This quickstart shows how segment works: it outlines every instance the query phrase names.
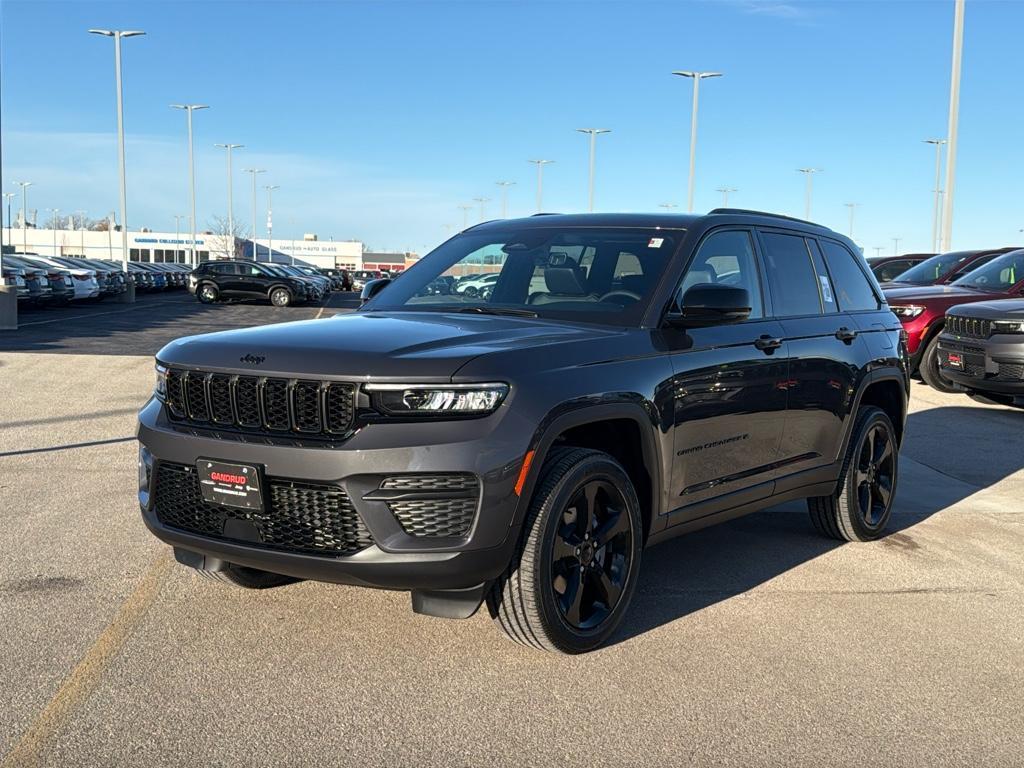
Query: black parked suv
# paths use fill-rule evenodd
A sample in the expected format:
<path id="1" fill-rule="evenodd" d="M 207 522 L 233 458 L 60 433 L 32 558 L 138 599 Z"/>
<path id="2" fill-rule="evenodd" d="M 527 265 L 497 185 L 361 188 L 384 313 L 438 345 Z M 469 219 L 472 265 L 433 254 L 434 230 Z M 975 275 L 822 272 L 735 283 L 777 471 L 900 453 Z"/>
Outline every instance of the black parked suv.
<path id="1" fill-rule="evenodd" d="M 976 399 L 1024 408 L 1024 299 L 1005 299 L 953 306 L 946 313 L 944 326 L 938 342 L 938 361 L 943 375 L 957 384 Z"/>
<path id="2" fill-rule="evenodd" d="M 644 547 L 787 500 L 807 498 L 814 527 L 829 537 L 860 542 L 882 536 L 892 510 L 909 383 L 899 324 L 850 240 L 825 228 L 779 216 L 720 208 L 707 215 L 548 215 L 480 224 L 449 240 L 409 269 L 399 281 L 368 284 L 361 311 L 332 318 L 231 331 L 174 341 L 158 352 L 156 394 L 139 413 L 139 499 L 145 523 L 184 563 L 213 578 L 252 589 L 308 579 L 411 591 L 414 611 L 449 617 L 471 616 L 483 602 L 507 636 L 530 646 L 571 653 L 594 649 L 615 631 L 635 590 Z M 482 262 L 500 275 L 488 299 L 428 289 L 442 275 L 461 275 Z"/>
<path id="3" fill-rule="evenodd" d="M 249 299 L 266 299 L 274 306 L 283 307 L 302 302 L 308 298 L 309 287 L 303 278 L 286 274 L 262 264 L 243 260 L 220 260 L 200 263 L 190 274 L 188 288 L 202 303 L 213 303 L 226 298 Z"/>

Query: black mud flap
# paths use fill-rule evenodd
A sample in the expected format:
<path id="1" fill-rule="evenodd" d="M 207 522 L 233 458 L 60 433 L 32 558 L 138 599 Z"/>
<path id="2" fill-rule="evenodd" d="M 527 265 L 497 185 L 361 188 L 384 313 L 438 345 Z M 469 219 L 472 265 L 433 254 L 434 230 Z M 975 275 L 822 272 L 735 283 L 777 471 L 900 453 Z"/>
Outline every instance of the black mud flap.
<path id="1" fill-rule="evenodd" d="M 420 614 L 451 619 L 468 619 L 474 615 L 482 603 L 489 584 L 485 583 L 470 588 L 455 590 L 413 590 L 411 594 L 413 612 Z"/>

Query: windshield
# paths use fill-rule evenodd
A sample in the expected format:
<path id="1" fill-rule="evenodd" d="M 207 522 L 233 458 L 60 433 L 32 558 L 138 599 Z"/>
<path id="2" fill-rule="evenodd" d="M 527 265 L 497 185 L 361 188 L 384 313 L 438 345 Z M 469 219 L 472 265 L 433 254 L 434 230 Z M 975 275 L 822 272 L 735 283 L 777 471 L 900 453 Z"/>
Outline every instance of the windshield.
<path id="1" fill-rule="evenodd" d="M 894 281 L 925 285 L 934 283 L 948 274 L 958 269 L 968 260 L 974 256 L 976 252 L 970 251 L 963 252 L 951 252 L 937 255 L 927 259 L 895 277 Z"/>
<path id="2" fill-rule="evenodd" d="M 522 227 L 482 232 L 471 231 L 451 239 L 406 270 L 403 280 L 391 284 L 366 306 L 366 310 L 457 311 L 549 317 L 618 325 L 637 325 L 684 231 L 680 230 L 589 228 Z M 473 274 L 473 280 L 458 279 Z"/>
<path id="3" fill-rule="evenodd" d="M 953 285 L 963 286 L 989 292 L 1005 292 L 1024 279 L 1024 249 L 1010 252 L 992 260 L 983 266 L 954 281 Z"/>

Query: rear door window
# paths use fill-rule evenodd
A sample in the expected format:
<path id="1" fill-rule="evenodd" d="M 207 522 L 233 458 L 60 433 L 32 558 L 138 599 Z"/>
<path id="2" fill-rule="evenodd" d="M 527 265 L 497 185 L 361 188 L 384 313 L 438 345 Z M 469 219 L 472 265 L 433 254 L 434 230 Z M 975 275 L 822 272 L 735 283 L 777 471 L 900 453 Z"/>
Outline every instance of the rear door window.
<path id="1" fill-rule="evenodd" d="M 847 248 L 833 241 L 821 240 L 821 245 L 839 303 L 840 309 L 844 311 L 863 311 L 879 309 L 880 303 L 871 284 L 857 262 L 857 258 Z"/>
<path id="2" fill-rule="evenodd" d="M 819 281 L 819 276 L 804 236 L 762 231 L 760 235 L 764 248 L 764 253 L 775 316 L 782 317 L 822 314 L 823 287 Z M 832 302 L 832 312 L 835 306 L 833 297 Z"/>

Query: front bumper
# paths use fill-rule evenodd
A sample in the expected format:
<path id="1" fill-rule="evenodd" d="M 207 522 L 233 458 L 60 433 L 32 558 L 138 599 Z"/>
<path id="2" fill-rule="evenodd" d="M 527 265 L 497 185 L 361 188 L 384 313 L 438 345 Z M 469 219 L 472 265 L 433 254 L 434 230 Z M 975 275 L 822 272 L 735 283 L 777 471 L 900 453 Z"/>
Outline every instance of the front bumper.
<path id="1" fill-rule="evenodd" d="M 398 590 L 462 590 L 495 579 L 509 563 L 518 535 L 521 511 L 514 489 L 530 434 L 510 438 L 507 414 L 454 423 L 374 424 L 359 430 L 340 446 L 328 447 L 269 444 L 261 439 L 223 439 L 170 422 L 160 403 L 153 398 L 140 412 L 138 435 L 141 445 L 139 502 L 144 522 L 154 535 L 176 548 L 208 558 L 306 579 Z M 223 536 L 202 535 L 166 524 L 158 513 L 157 482 L 162 464 L 192 467 L 202 458 L 255 466 L 275 483 L 294 483 L 342 488 L 373 543 L 351 554 L 317 554 Z M 473 521 L 467 534 L 458 538 L 418 536 L 407 533 L 386 501 L 370 498 L 379 493 L 384 478 L 411 473 L 422 475 L 468 472 L 478 478 L 480 493 Z M 273 505 L 268 503 L 267 516 L 274 513 Z M 265 496 L 271 483 L 264 482 Z"/>
<path id="2" fill-rule="evenodd" d="M 997 335 L 984 339 L 958 337 L 944 332 L 939 338 L 938 357 L 943 376 L 972 391 L 1018 396 L 1024 396 L 1024 337 L 1017 335 Z M 950 366 L 950 353 L 962 360 L 961 366 Z"/>

